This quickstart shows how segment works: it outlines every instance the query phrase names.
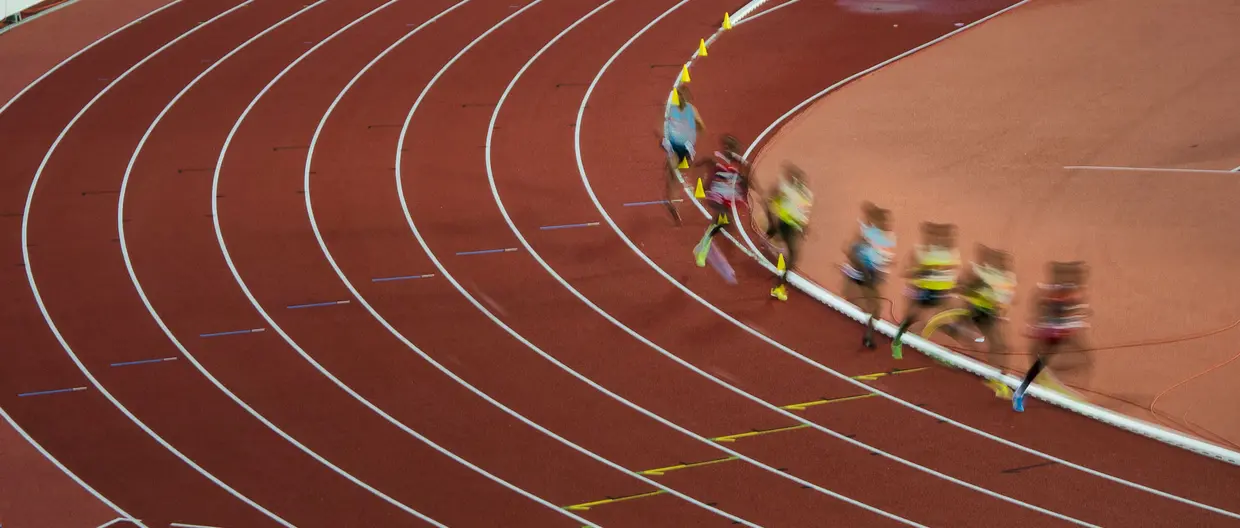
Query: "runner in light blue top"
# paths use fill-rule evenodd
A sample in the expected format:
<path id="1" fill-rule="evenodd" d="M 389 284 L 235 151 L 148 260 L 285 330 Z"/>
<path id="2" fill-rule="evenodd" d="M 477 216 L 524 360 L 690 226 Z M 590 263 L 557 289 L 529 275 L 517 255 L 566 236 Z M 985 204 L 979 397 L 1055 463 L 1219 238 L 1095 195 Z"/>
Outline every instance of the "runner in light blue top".
<path id="1" fill-rule="evenodd" d="M 661 145 L 667 153 L 667 175 L 666 204 L 674 220 L 678 226 L 682 224 L 681 218 L 673 201 L 678 189 L 677 169 L 682 163 L 687 166 L 693 164 L 694 146 L 698 133 L 705 131 L 705 126 L 696 108 L 692 103 L 692 96 L 687 86 L 682 84 L 677 87 L 679 96 L 678 105 L 669 106 L 664 117 Z"/>

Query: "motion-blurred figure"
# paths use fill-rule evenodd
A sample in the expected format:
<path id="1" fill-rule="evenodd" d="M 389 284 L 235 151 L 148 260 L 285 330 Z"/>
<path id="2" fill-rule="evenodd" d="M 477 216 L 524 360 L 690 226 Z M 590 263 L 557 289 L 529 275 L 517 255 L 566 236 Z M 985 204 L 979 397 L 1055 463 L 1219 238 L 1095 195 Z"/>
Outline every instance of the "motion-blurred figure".
<path id="1" fill-rule="evenodd" d="M 785 269 L 778 274 L 775 286 L 769 294 L 780 301 L 787 301 L 787 273 L 795 268 L 799 254 L 800 242 L 808 225 L 813 201 L 813 196 L 806 180 L 806 174 L 794 164 L 785 161 L 782 167 L 782 176 L 767 196 L 769 224 L 765 234 L 768 242 L 772 242 L 777 238 L 781 240 L 785 247 Z"/>
<path id="2" fill-rule="evenodd" d="M 886 278 L 887 268 L 893 258 L 897 238 L 891 230 L 891 212 L 867 201 L 863 203 L 859 232 L 843 249 L 847 262 L 840 267 L 847 278 L 844 289 L 845 296 L 849 298 L 858 297 L 851 291 L 859 290 L 863 308 L 869 315 L 863 340 L 863 347 L 874 349 L 873 336 L 874 324 L 878 316 L 880 306 L 878 288 Z"/>
<path id="3" fill-rule="evenodd" d="M 698 132 L 705 132 L 705 125 L 692 102 L 692 96 L 688 86 L 682 84 L 676 88 L 678 95 L 678 104 L 669 107 L 664 118 L 662 138 L 662 145 L 667 154 L 666 173 L 666 204 L 676 224 L 682 226 L 682 220 L 674 201 L 681 187 L 677 175 L 678 168 L 683 165 L 687 166 L 692 163 L 695 155 L 694 148 Z"/>
<path id="4" fill-rule="evenodd" d="M 978 244 L 976 250 L 976 258 L 960 281 L 957 292 L 966 302 L 970 320 L 982 336 L 974 341 L 987 343 L 991 365 L 997 365 L 1006 348 L 1000 325 L 1014 297 L 1016 288 L 1016 277 L 1012 269 L 1011 257 L 1007 252 Z M 1011 397 L 1011 389 L 997 380 L 987 380 L 987 384 L 1001 397 Z M 962 341 L 963 329 L 959 323 L 952 323 L 942 330 L 957 341 Z"/>
<path id="5" fill-rule="evenodd" d="M 706 203 L 711 212 L 713 220 L 699 243 L 694 250 L 696 264 L 700 267 L 705 266 L 713 239 L 729 222 L 729 214 L 734 203 L 744 203 L 749 187 L 750 166 L 741 153 L 737 139 L 731 135 L 725 134 L 721 139 L 720 150 L 715 151 L 713 159 L 704 159 L 695 164 L 695 167 L 714 164 L 714 172 L 707 179 Z"/>
<path id="6" fill-rule="evenodd" d="M 902 336 L 910 327 L 918 321 L 922 311 L 940 306 L 950 295 L 957 283 L 960 265 L 960 258 L 956 243 L 956 227 L 952 224 L 938 224 L 924 221 L 921 226 L 922 243 L 916 246 L 910 257 L 909 268 L 904 277 L 909 280 L 906 290 L 908 304 L 905 316 L 894 338 L 892 345 L 892 354 L 895 359 L 902 359 Z"/>
<path id="7" fill-rule="evenodd" d="M 1028 388 L 1044 369 L 1069 368 L 1064 356 L 1071 353 L 1081 354 L 1077 367 L 1083 367 L 1087 371 L 1093 364 L 1079 337 L 1081 330 L 1087 328 L 1088 305 L 1086 301 L 1086 284 L 1088 269 L 1083 262 L 1051 262 L 1048 266 L 1048 282 L 1039 285 L 1035 311 L 1028 336 L 1032 339 L 1032 352 L 1036 359 L 1013 396 L 1013 409 L 1019 412 L 1024 411 L 1024 397 Z M 1077 350 L 1068 350 L 1069 345 Z"/>

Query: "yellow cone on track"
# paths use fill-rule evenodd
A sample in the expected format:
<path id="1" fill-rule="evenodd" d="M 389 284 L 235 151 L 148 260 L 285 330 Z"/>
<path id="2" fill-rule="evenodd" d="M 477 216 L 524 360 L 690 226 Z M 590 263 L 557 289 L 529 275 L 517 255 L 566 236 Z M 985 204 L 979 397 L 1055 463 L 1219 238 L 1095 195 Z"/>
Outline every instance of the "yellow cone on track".
<path id="1" fill-rule="evenodd" d="M 706 57 L 708 55 L 705 41 L 702 38 L 699 45 L 698 56 L 702 57 Z"/>
<path id="2" fill-rule="evenodd" d="M 673 89 L 671 96 L 671 104 L 675 106 L 680 106 L 678 91 L 679 90 Z"/>
<path id="3" fill-rule="evenodd" d="M 694 197 L 700 199 L 705 198 L 705 195 L 701 178 L 698 178 L 696 188 L 694 193 Z"/>
<path id="4" fill-rule="evenodd" d="M 732 29 L 733 26 L 729 14 L 725 12 L 723 24 L 723 29 L 728 30 Z"/>
<path id="5" fill-rule="evenodd" d="M 686 159 L 682 159 L 679 165 L 678 164 L 678 169 L 689 169 L 689 167 L 687 161 L 687 157 Z"/>
<path id="6" fill-rule="evenodd" d="M 690 81 L 689 71 L 686 65 L 682 67 L 681 82 L 684 83 L 689 83 Z"/>
<path id="7" fill-rule="evenodd" d="M 786 271 L 786 265 L 784 257 L 782 253 L 779 254 L 776 267 L 779 272 L 782 272 Z"/>

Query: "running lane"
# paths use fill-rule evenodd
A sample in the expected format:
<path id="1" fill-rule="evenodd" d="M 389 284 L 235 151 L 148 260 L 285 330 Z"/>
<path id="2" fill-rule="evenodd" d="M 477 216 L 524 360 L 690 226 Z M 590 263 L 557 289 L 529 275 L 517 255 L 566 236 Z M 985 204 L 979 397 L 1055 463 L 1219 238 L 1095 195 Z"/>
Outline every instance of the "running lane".
<path id="1" fill-rule="evenodd" d="M 584 289 L 606 289 L 608 296 L 629 302 L 614 315 L 661 337 L 655 341 L 675 341 L 673 352 L 699 362 L 728 379 L 738 379 L 747 367 L 735 362 L 717 370 L 719 349 L 701 347 L 683 327 L 665 323 L 665 316 L 678 317 L 679 304 L 671 296 L 649 294 L 650 286 L 631 276 L 641 263 L 630 260 L 625 270 L 624 248 L 611 242 L 605 230 L 591 226 L 548 230 L 540 228 L 598 221 L 579 191 L 573 192 L 575 170 L 571 138 L 576 108 L 586 85 L 617 47 L 672 4 L 621 2 L 574 31 L 536 63 L 505 105 L 494 142 L 497 187 L 519 228 L 547 251 L 550 260 L 571 260 Z M 676 422 L 705 424 L 697 431 L 712 436 L 795 424 L 742 399 L 658 355 L 584 306 L 532 260 L 514 252 L 450 260 L 449 267 L 471 288 L 485 293 L 493 306 L 503 308 L 503 320 L 526 338 L 606 385 Z M 753 450 L 762 440 L 739 440 L 731 447 L 807 480 L 920 522 L 951 523 L 953 512 L 940 510 L 926 496 L 888 493 L 886 482 L 866 477 L 880 472 L 914 487 L 937 487 L 940 499 L 965 504 L 978 511 L 1033 521 L 1037 514 L 960 487 L 942 485 L 932 477 L 821 435 L 796 433 L 782 449 Z M 408 192 L 415 223 L 423 226 L 428 245 L 442 254 L 466 250 L 458 233 L 440 226 L 468 226 L 469 232 L 492 238 L 488 247 L 512 247 L 512 233 L 501 215 L 481 207 L 437 208 L 431 201 L 464 204 L 489 191 L 488 181 L 478 179 L 468 166 L 437 165 L 409 174 L 413 185 L 434 182 L 436 193 Z M 811 491 L 761 493 L 752 489 L 711 489 L 712 500 L 742 516 L 771 524 L 804 524 L 808 518 L 865 514 L 832 501 L 812 511 L 780 506 L 784 500 L 813 501 L 823 498 Z M 464 159 L 466 146 L 485 138 L 470 125 L 490 117 L 465 114 L 464 101 L 475 99 L 488 80 L 449 72 L 441 83 L 460 82 L 433 121 L 455 123 L 454 127 L 436 127 L 436 143 L 424 142 L 419 160 L 452 144 L 462 152 L 444 161 Z M 688 486 L 711 486 L 747 479 L 754 467 L 729 461 L 666 474 L 667 481 Z M 675 12 L 670 20 L 699 21 L 701 32 L 708 32 L 713 18 L 729 7 L 722 2 L 691 2 Z M 794 387 L 762 397 L 784 404 L 820 399 L 818 388 Z M 460 66 L 465 73 L 482 69 L 474 65 L 497 56 L 500 50 L 480 47 L 476 58 L 465 57 Z M 646 103 L 630 101 L 609 110 L 626 113 L 657 112 L 657 97 Z M 852 451 L 861 456 L 845 466 L 821 458 L 822 453 Z M 715 460 L 707 458 L 673 459 L 651 467 Z M 459 174 L 447 179 L 414 178 L 425 172 Z M 651 299 L 667 304 L 668 314 L 651 313 Z M 622 143 L 604 143 L 616 152 L 630 153 Z M 873 523 L 882 519 L 862 517 L 850 522 Z M 645 373 L 641 379 L 624 378 L 622 373 Z M 605 343 L 607 354 L 596 354 L 597 343 Z M 543 314 L 552 308 L 560 316 L 553 320 Z M 656 115 L 644 132 L 657 128 Z M 531 144 L 530 137 L 547 138 Z"/>
<path id="2" fill-rule="evenodd" d="M 223 240 L 238 272 L 260 305 L 289 337 L 325 368 L 393 418 L 496 475 L 551 502 L 553 507 L 571 503 L 575 492 L 635 488 L 632 479 L 586 458 L 506 415 L 433 368 L 387 330 L 353 298 L 326 261 L 308 221 L 303 180 L 308 146 L 324 112 L 353 76 L 398 39 L 456 1 L 400 2 L 354 27 L 303 60 L 264 95 L 242 123 L 226 154 L 220 177 L 219 218 Z M 434 280 L 371 282 L 371 278 L 417 274 L 426 264 L 406 265 L 417 246 L 405 229 L 395 197 L 392 167 L 400 121 L 421 89 L 449 58 L 483 31 L 514 11 L 506 1 L 472 1 L 444 15 L 401 43 L 365 74 L 339 106 L 317 144 L 310 182 L 316 215 L 327 244 L 347 268 L 357 263 L 383 270 L 351 278 L 413 341 L 452 368 L 497 354 L 492 344 L 506 339 L 473 333 L 468 320 L 441 319 L 468 309 L 455 291 Z M 353 447 L 357 464 L 383 459 L 376 482 L 390 482 L 433 516 L 450 525 L 503 525 L 508 518 L 545 526 L 570 526 L 570 519 L 466 470 L 446 457 L 431 455 L 424 445 L 334 389 L 284 346 L 261 370 L 294 373 L 300 381 L 288 386 L 322 408 L 309 417 L 307 409 L 286 408 L 288 419 L 308 428 L 307 437 L 338 438 L 338 449 Z M 220 251 L 208 233 L 192 244 L 200 251 Z M 270 407 L 280 413 L 279 387 L 269 387 Z M 482 368 L 509 376 L 521 369 L 502 371 L 488 360 Z M 441 312 L 434 318 L 410 319 L 407 315 L 427 315 L 432 307 Z M 294 305 L 344 301 L 352 302 L 290 309 Z M 554 19 L 540 22 L 547 32 L 557 30 Z M 165 287 L 171 296 L 176 280 L 169 280 Z M 548 396 L 549 405 L 567 410 Z M 360 12 L 379 3 L 355 7 Z"/>
<path id="3" fill-rule="evenodd" d="M 398 329 L 434 355 L 448 354 L 447 363 L 472 382 L 536 421 L 629 468 L 646 469 L 662 455 L 680 461 L 720 456 L 622 408 L 552 367 L 483 316 L 440 278 L 365 284 L 368 277 L 423 274 L 436 271 L 408 240 L 408 231 L 385 232 L 404 223 L 402 213 L 381 191 L 392 186 L 392 174 L 380 168 L 349 173 L 329 169 L 348 157 L 318 165 L 312 178 L 315 209 L 329 246 L 347 275 Z M 520 323 L 546 313 L 552 306 L 543 301 L 547 290 L 525 280 L 538 278 L 522 254 L 459 255 L 455 253 L 511 246 L 512 239 L 501 219 L 485 200 L 489 195 L 481 153 L 490 114 L 503 88 L 520 66 L 549 38 L 594 7 L 548 1 L 529 10 L 487 36 L 442 75 L 412 117 L 403 170 L 412 219 L 446 269 L 505 322 Z M 722 499 L 750 490 L 779 489 L 805 500 L 802 491 L 773 475 L 739 465 L 741 472 L 724 468 L 716 482 L 675 483 L 674 487 L 758 523 L 796 513 L 794 508 L 771 507 L 769 512 L 734 511 L 743 501 Z M 626 376 L 628 381 L 661 374 L 649 369 L 609 368 L 600 350 L 614 350 L 608 335 L 588 336 L 589 322 L 569 318 L 559 328 L 564 343 L 540 339 L 556 356 L 593 377 Z M 631 508 L 590 508 L 588 515 L 605 525 L 698 524 L 703 513 L 663 495 Z M 360 116 L 353 129 L 390 123 L 393 112 L 407 111 L 409 100 L 387 108 L 379 94 L 366 91 L 338 112 Z M 561 494 L 566 504 L 645 491 L 643 486 L 628 483 L 612 492 L 570 489 Z M 649 17 L 666 7 L 651 3 L 627 2 L 628 9 L 600 12 L 600 19 L 625 20 L 629 13 Z M 344 230 L 346 220 L 360 219 L 383 237 L 363 237 Z M 377 146 L 339 150 L 365 160 L 381 154 Z M 688 401 L 684 392 L 662 397 L 674 401 Z M 460 344 L 471 342 L 489 344 L 472 350 Z M 400 76 L 383 84 L 408 85 Z M 501 10 L 491 20 L 498 21 L 506 4 L 494 3 Z M 849 518 L 874 518 L 850 511 Z M 390 262 L 375 259 L 382 255 L 396 256 Z M 446 203 L 463 205 L 463 209 L 441 207 Z M 455 332 L 434 331 L 450 324 Z M 633 390 L 624 395 L 647 400 Z M 474 36 L 491 26 L 481 24 Z M 327 192 L 316 189 L 325 180 Z M 605 58 L 605 49 L 592 54 Z M 373 71 L 375 79 L 388 73 Z"/>
<path id="4" fill-rule="evenodd" d="M 622 170 L 641 167 L 616 155 L 614 130 L 635 130 L 644 123 L 627 111 L 626 104 L 665 96 L 675 71 L 650 76 L 648 64 L 683 61 L 696 39 L 669 27 L 655 29 L 617 61 L 592 97 L 582 130 L 586 169 L 608 212 L 643 251 L 675 277 L 685 277 L 693 290 L 735 317 L 798 351 L 845 373 L 928 366 L 924 358 L 910 353 L 904 362 L 893 363 L 886 353 L 858 353 L 861 327 L 798 294 L 785 305 L 773 305 L 764 297 L 772 279 L 737 252 L 732 253 L 744 286 L 728 290 L 710 270 L 698 270 L 691 264 L 690 251 L 706 224 L 697 219 L 686 232 L 668 235 L 666 213 L 656 208 L 625 208 L 621 203 L 652 199 L 657 192 L 656 172 L 650 184 L 619 176 Z M 999 3 L 958 5 L 946 12 L 861 14 L 830 5 L 804 2 L 772 12 L 725 35 L 692 70 L 692 84 L 711 134 L 699 141 L 699 150 L 709 152 L 718 133 L 733 132 L 747 142 L 782 113 L 821 88 L 1005 6 Z M 868 398 L 811 412 L 825 425 L 855 432 L 874 445 L 998 491 L 1092 522 L 1119 521 L 1140 524 L 1190 518 L 1205 524 L 1227 522 L 1228 518 L 1109 482 L 1006 447 L 875 398 Z M 1048 419 L 1015 420 L 1009 408 L 988 399 L 972 377 L 935 369 L 912 374 L 879 378 L 875 386 L 977 427 L 1123 477 L 1236 511 L 1235 499 L 1223 491 L 1236 475 L 1220 464 L 1071 414 L 1043 409 Z M 834 382 L 828 375 L 801 364 L 764 383 Z M 1190 481 L 1180 467 L 1152 463 L 1165 455 L 1206 472 L 1206 481 Z M 765 346 L 763 352 L 746 356 L 747 361 L 766 363 L 781 352 Z M 632 145 L 648 150 L 653 138 L 636 131 L 627 136 Z M 727 329 L 710 337 L 731 343 L 744 338 Z M 681 41 L 676 54 L 661 58 L 674 41 Z M 715 314 L 702 316 L 717 325 L 730 325 Z M 657 124 L 661 109 L 656 109 L 648 119 Z M 601 100 L 615 106 L 611 112 L 601 107 Z M 700 218 L 690 204 L 681 209 Z M 769 67 L 777 54 L 781 67 Z M 653 82 L 650 92 L 639 88 Z M 1100 513 L 1097 504 L 1109 505 Z M 1042 485 L 1053 478 L 1055 486 Z"/>
<path id="5" fill-rule="evenodd" d="M 212 522 L 258 526 L 272 525 L 261 514 L 231 496 L 176 457 L 122 414 L 112 402 L 90 384 L 49 330 L 30 290 L 23 264 L 21 241 L 22 213 L 29 186 L 43 156 L 64 127 L 109 82 L 156 49 L 231 6 L 205 2 L 182 2 L 158 13 L 94 47 L 41 82 L 0 116 L 0 136 L 6 138 L 6 163 L 0 167 L 0 199 L 3 215 L 2 237 L 6 263 L 0 276 L 8 300 L 2 306 L 7 340 L 14 345 L 6 351 L 4 368 L 0 370 L 0 404 L 39 442 L 71 470 L 125 510 L 151 522 Z M 32 229 L 55 228 L 59 219 L 89 207 L 101 215 L 116 203 L 103 195 L 104 204 L 91 204 L 101 196 L 83 196 L 80 189 L 53 193 L 41 186 L 35 200 L 54 198 L 62 203 L 56 211 L 45 211 L 43 223 L 32 217 Z M 127 383 L 132 392 L 146 389 L 124 378 L 131 373 L 107 371 L 109 362 L 126 359 L 102 358 L 87 365 L 111 389 Z M 83 320 L 116 322 L 97 308 L 79 308 L 76 299 L 70 304 L 53 304 L 47 299 L 54 316 L 76 313 Z M 61 239 L 32 240 L 32 258 L 53 249 L 82 244 L 80 233 Z M 96 284 L 59 285 L 65 294 L 99 295 Z M 19 398 L 20 393 L 90 386 L 86 391 Z M 111 251 L 107 258 L 119 265 L 115 245 L 108 246 L 110 234 L 90 243 Z M 90 337 L 66 335 L 72 346 L 91 347 Z M 58 287 L 53 280 L 45 294 L 50 296 Z M 109 281 L 123 280 L 122 270 Z M 71 272 L 73 265 L 63 263 L 62 270 Z M 99 226 L 114 225 L 104 217 Z M 125 292 L 123 299 L 132 298 L 132 292 Z M 135 315 L 134 322 L 146 317 Z"/>
<path id="6" fill-rule="evenodd" d="M 171 445 L 240 494 L 292 524 L 303 526 L 379 525 L 404 514 L 330 470 L 269 430 L 231 401 L 185 361 L 119 366 L 115 363 L 178 356 L 177 351 L 152 320 L 134 290 L 120 256 L 116 228 L 117 191 L 129 157 L 142 133 L 165 103 L 206 66 L 243 41 L 305 6 L 299 2 L 273 1 L 251 4 L 206 25 L 212 10 L 199 10 L 185 15 L 202 29 L 168 49 L 120 82 L 88 111 L 67 134 L 43 171 L 30 219 L 31 271 L 42 288 L 43 299 L 63 336 L 104 387 Z M 259 526 L 269 523 L 248 512 L 195 511 L 184 505 L 195 501 L 175 501 L 131 513 L 151 523 L 170 521 L 203 524 Z M 149 486 L 122 470 L 124 477 L 145 490 Z"/>
<path id="7" fill-rule="evenodd" d="M 396 501 L 440 520 L 442 515 L 469 510 L 462 502 L 499 495 L 494 501 L 518 509 L 499 487 L 480 481 L 469 470 L 400 431 L 342 391 L 288 345 L 250 304 L 222 258 L 211 216 L 211 189 L 216 161 L 230 131 L 248 105 L 275 76 L 319 42 L 371 12 L 315 53 L 337 50 L 329 68 L 303 62 L 309 69 L 345 76 L 351 64 L 338 53 L 342 46 L 364 63 L 368 46 L 380 49 L 406 29 L 405 22 L 421 23 L 442 7 L 412 2 L 330 2 L 307 11 L 222 63 L 169 111 L 142 150 L 129 181 L 126 200 L 126 234 L 137 277 L 173 335 L 219 380 L 252 408 L 316 453 Z M 233 138 L 220 176 L 224 181 L 240 174 L 233 150 L 255 141 L 258 149 L 271 151 L 267 138 L 253 138 L 246 129 Z M 385 526 L 418 523 L 408 512 L 386 509 L 380 522 Z M 325 105 L 300 99 L 292 112 L 311 120 Z M 220 332 L 265 327 L 265 332 L 202 339 L 204 329 Z M 374 20 L 391 19 L 385 32 L 374 33 Z M 242 160 L 246 171 L 264 169 L 259 163 Z M 226 207 L 228 196 L 222 198 L 221 215 L 226 218 L 235 211 Z M 249 115 L 265 119 L 261 108 Z M 290 79 L 292 86 L 301 86 L 303 79 Z M 273 90 L 269 96 L 285 96 Z M 451 515 L 440 522 L 452 523 Z"/>

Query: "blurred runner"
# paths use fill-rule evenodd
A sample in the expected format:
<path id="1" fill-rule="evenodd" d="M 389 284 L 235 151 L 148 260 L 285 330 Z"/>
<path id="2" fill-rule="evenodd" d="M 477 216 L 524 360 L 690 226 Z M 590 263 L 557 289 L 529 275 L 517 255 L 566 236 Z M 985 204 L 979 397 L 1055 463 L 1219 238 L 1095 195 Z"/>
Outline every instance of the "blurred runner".
<path id="1" fill-rule="evenodd" d="M 698 133 L 705 131 L 705 126 L 696 108 L 692 103 L 692 96 L 688 86 L 682 84 L 677 87 L 679 105 L 670 105 L 664 118 L 661 144 L 667 154 L 666 173 L 666 205 L 677 226 L 682 225 L 681 217 L 673 201 L 682 187 L 677 177 L 678 167 L 682 164 L 692 164 L 695 154 L 694 147 Z"/>
<path id="2" fill-rule="evenodd" d="M 1034 321 L 1030 326 L 1035 361 L 1013 396 L 1013 409 L 1023 413 L 1025 392 L 1043 370 L 1064 367 L 1062 355 L 1070 352 L 1064 349 L 1066 345 L 1075 345 L 1087 368 L 1092 364 L 1078 339 L 1079 331 L 1088 327 L 1086 321 L 1088 306 L 1085 301 L 1086 266 L 1081 262 L 1052 262 L 1048 267 L 1049 282 L 1045 284 L 1040 284 Z"/>
<path id="3" fill-rule="evenodd" d="M 965 301 L 970 314 L 969 319 L 982 335 L 974 341 L 987 343 L 991 365 L 999 365 L 998 359 L 1004 354 L 1006 349 L 1000 327 L 1006 312 L 1013 300 L 1016 287 L 1016 277 L 1011 268 L 1011 257 L 1006 252 L 977 244 L 977 262 L 972 263 L 956 290 Z M 987 380 L 986 384 L 1000 397 L 1011 397 L 1011 390 L 1007 385 L 995 380 Z M 962 343 L 963 329 L 957 324 L 950 324 L 942 330 L 953 338 Z"/>
<path id="4" fill-rule="evenodd" d="M 706 203 L 711 212 L 713 220 L 700 242 L 694 249 L 695 261 L 698 267 L 705 266 L 713 239 L 729 222 L 728 216 L 734 203 L 744 203 L 748 192 L 750 167 L 740 152 L 739 144 L 735 137 L 725 134 L 721 139 L 720 149 L 714 153 L 713 159 L 703 159 L 694 166 L 714 165 L 714 174 L 707 179 Z"/>
<path id="5" fill-rule="evenodd" d="M 798 167 L 786 161 L 782 166 L 783 172 L 782 177 L 768 195 L 768 208 L 769 224 L 765 234 L 769 245 L 776 237 L 782 241 L 786 249 L 785 268 L 777 277 L 776 285 L 770 292 L 771 296 L 781 301 L 787 301 L 787 274 L 795 267 L 799 253 L 800 242 L 808 225 L 813 199 L 812 191 L 808 187 L 805 173 Z"/>
<path id="6" fill-rule="evenodd" d="M 938 224 L 923 221 L 921 228 L 922 243 L 914 248 L 914 252 L 910 256 L 909 271 L 904 275 L 909 281 L 906 290 L 908 304 L 905 316 L 892 342 L 892 356 L 896 359 L 902 359 L 902 336 L 911 326 L 917 322 L 922 310 L 939 306 L 948 298 L 955 287 L 960 266 L 960 258 L 956 245 L 955 226 L 951 224 Z"/>
<path id="7" fill-rule="evenodd" d="M 867 348 L 874 348 L 873 337 L 875 321 L 879 316 L 880 297 L 878 291 L 887 274 L 887 268 L 893 257 L 897 238 L 891 230 L 890 211 L 879 207 L 868 201 L 862 204 L 863 220 L 859 220 L 860 229 L 856 237 L 842 249 L 848 261 L 841 268 L 847 279 L 844 290 L 846 298 L 858 298 L 850 290 L 859 289 L 863 308 L 869 315 L 862 344 Z"/>

